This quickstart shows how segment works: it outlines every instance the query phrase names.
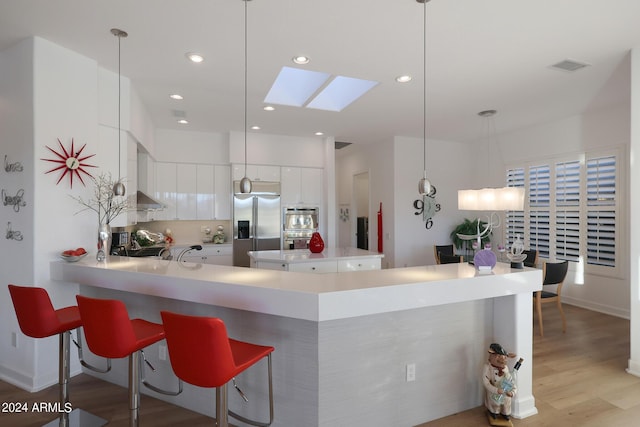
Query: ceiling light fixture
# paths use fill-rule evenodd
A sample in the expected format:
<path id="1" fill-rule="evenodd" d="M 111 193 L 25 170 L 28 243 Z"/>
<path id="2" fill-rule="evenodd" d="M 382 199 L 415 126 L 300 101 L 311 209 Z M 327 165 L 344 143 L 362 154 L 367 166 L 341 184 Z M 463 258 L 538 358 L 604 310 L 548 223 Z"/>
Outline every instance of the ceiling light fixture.
<path id="1" fill-rule="evenodd" d="M 412 79 L 413 78 L 409 75 L 402 75 L 395 78 L 396 82 L 401 83 L 406 83 L 411 81 Z"/>
<path id="2" fill-rule="evenodd" d="M 427 77 L 426 73 L 427 69 L 427 8 L 426 4 L 431 0 L 415 0 L 424 5 L 423 10 L 423 166 L 424 164 L 423 177 L 419 180 L 418 187 L 418 193 L 424 197 L 432 192 L 432 187 L 430 182 L 427 177 L 426 162 L 426 154 L 427 136 L 426 132 L 427 114 L 427 102 L 426 100 L 427 96 L 426 91 Z"/>
<path id="3" fill-rule="evenodd" d="M 110 30 L 111 33 L 118 38 L 118 179 L 116 183 L 114 183 L 113 190 L 113 194 L 117 196 L 124 196 L 127 190 L 122 182 L 120 163 L 121 165 L 121 39 L 128 36 L 127 32 L 115 28 Z"/>
<path id="4" fill-rule="evenodd" d="M 187 53 L 186 56 L 189 60 L 195 63 L 200 63 L 204 61 L 204 57 L 201 55 L 197 53 Z"/>
<path id="5" fill-rule="evenodd" d="M 247 174 L 247 72 L 248 68 L 247 63 L 247 37 L 247 5 L 250 0 L 241 0 L 245 2 L 244 7 L 244 176 L 240 182 L 240 193 L 251 193 L 252 189 L 252 183 Z"/>
<path id="6" fill-rule="evenodd" d="M 297 56 L 293 57 L 292 61 L 297 64 L 302 65 L 308 64 L 310 62 L 310 58 L 306 56 L 300 55 L 301 56 Z"/>
<path id="7" fill-rule="evenodd" d="M 250 129 L 255 130 L 259 130 L 261 129 L 260 126 L 254 125 L 250 127 L 252 128 Z"/>
<path id="8" fill-rule="evenodd" d="M 178 94 L 171 94 L 169 97 L 174 100 L 183 100 L 183 96 L 182 96 Z"/>
<path id="9" fill-rule="evenodd" d="M 268 105 L 266 106 L 264 106 L 263 109 L 265 111 L 273 111 L 276 109 L 272 106 Z"/>
<path id="10" fill-rule="evenodd" d="M 315 132 L 315 136 L 322 136 L 325 134 L 322 132 Z"/>
<path id="11" fill-rule="evenodd" d="M 184 119 L 179 119 L 177 122 L 177 123 L 182 124 L 187 124 L 189 123 L 188 120 Z"/>

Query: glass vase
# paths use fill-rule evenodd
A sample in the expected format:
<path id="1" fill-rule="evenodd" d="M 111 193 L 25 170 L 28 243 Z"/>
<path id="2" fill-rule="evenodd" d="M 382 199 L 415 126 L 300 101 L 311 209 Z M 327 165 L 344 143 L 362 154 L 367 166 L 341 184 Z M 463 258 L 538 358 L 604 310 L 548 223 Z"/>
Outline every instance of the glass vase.
<path id="1" fill-rule="evenodd" d="M 111 228 L 109 224 L 100 224 L 98 231 L 98 239 L 96 259 L 98 261 L 105 261 L 107 254 L 108 249 L 109 251 L 108 243 L 111 236 Z"/>

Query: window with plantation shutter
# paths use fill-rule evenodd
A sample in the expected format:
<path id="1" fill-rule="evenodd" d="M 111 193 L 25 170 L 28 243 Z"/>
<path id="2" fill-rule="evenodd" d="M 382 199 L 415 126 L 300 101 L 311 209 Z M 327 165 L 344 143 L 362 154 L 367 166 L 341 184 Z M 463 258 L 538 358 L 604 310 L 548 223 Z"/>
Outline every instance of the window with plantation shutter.
<path id="1" fill-rule="evenodd" d="M 616 260 L 618 252 L 616 245 L 619 229 L 617 225 L 619 211 L 619 153 L 617 149 L 604 154 L 581 153 L 567 159 L 558 159 L 544 164 L 536 163 L 507 169 L 506 184 L 510 186 L 524 187 L 527 191 L 524 212 L 507 212 L 506 236 L 511 243 L 517 235 L 524 236 L 525 247 L 538 250 L 541 258 L 577 262 L 584 261 L 585 270 L 602 274 L 620 274 L 620 268 Z"/>

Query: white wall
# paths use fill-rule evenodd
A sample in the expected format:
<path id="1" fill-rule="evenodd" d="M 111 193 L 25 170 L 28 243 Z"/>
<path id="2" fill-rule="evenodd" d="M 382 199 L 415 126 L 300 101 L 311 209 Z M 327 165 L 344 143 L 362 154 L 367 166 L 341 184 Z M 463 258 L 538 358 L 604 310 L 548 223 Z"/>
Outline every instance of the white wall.
<path id="1" fill-rule="evenodd" d="M 434 216 L 432 229 L 426 229 L 421 215 L 414 215 L 413 201 L 420 198 L 417 192 L 418 182 L 423 174 L 423 139 L 398 137 L 391 142 L 374 146 L 359 147 L 355 144 L 338 151 L 336 163 L 336 186 L 338 206 L 351 205 L 353 210 L 353 176 L 368 171 L 370 179 L 370 195 L 369 217 L 370 250 L 377 250 L 377 214 L 379 203 L 383 204 L 383 246 L 385 257 L 382 264 L 387 268 L 434 264 L 433 244 L 450 244 L 449 233 L 465 216 L 457 210 L 457 191 L 470 184 L 474 154 L 468 145 L 441 141 L 428 141 L 427 169 L 429 178 L 437 190 L 436 199 L 443 209 Z M 355 219 L 352 215 L 350 233 L 355 233 Z"/>

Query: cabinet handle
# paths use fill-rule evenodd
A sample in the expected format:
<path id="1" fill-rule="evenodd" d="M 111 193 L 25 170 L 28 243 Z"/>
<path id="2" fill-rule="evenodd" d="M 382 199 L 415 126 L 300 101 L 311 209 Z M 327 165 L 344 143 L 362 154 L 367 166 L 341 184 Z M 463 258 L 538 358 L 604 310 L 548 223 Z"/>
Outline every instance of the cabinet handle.
<path id="1" fill-rule="evenodd" d="M 310 268 L 313 270 L 314 270 L 317 268 L 315 267 Z"/>

